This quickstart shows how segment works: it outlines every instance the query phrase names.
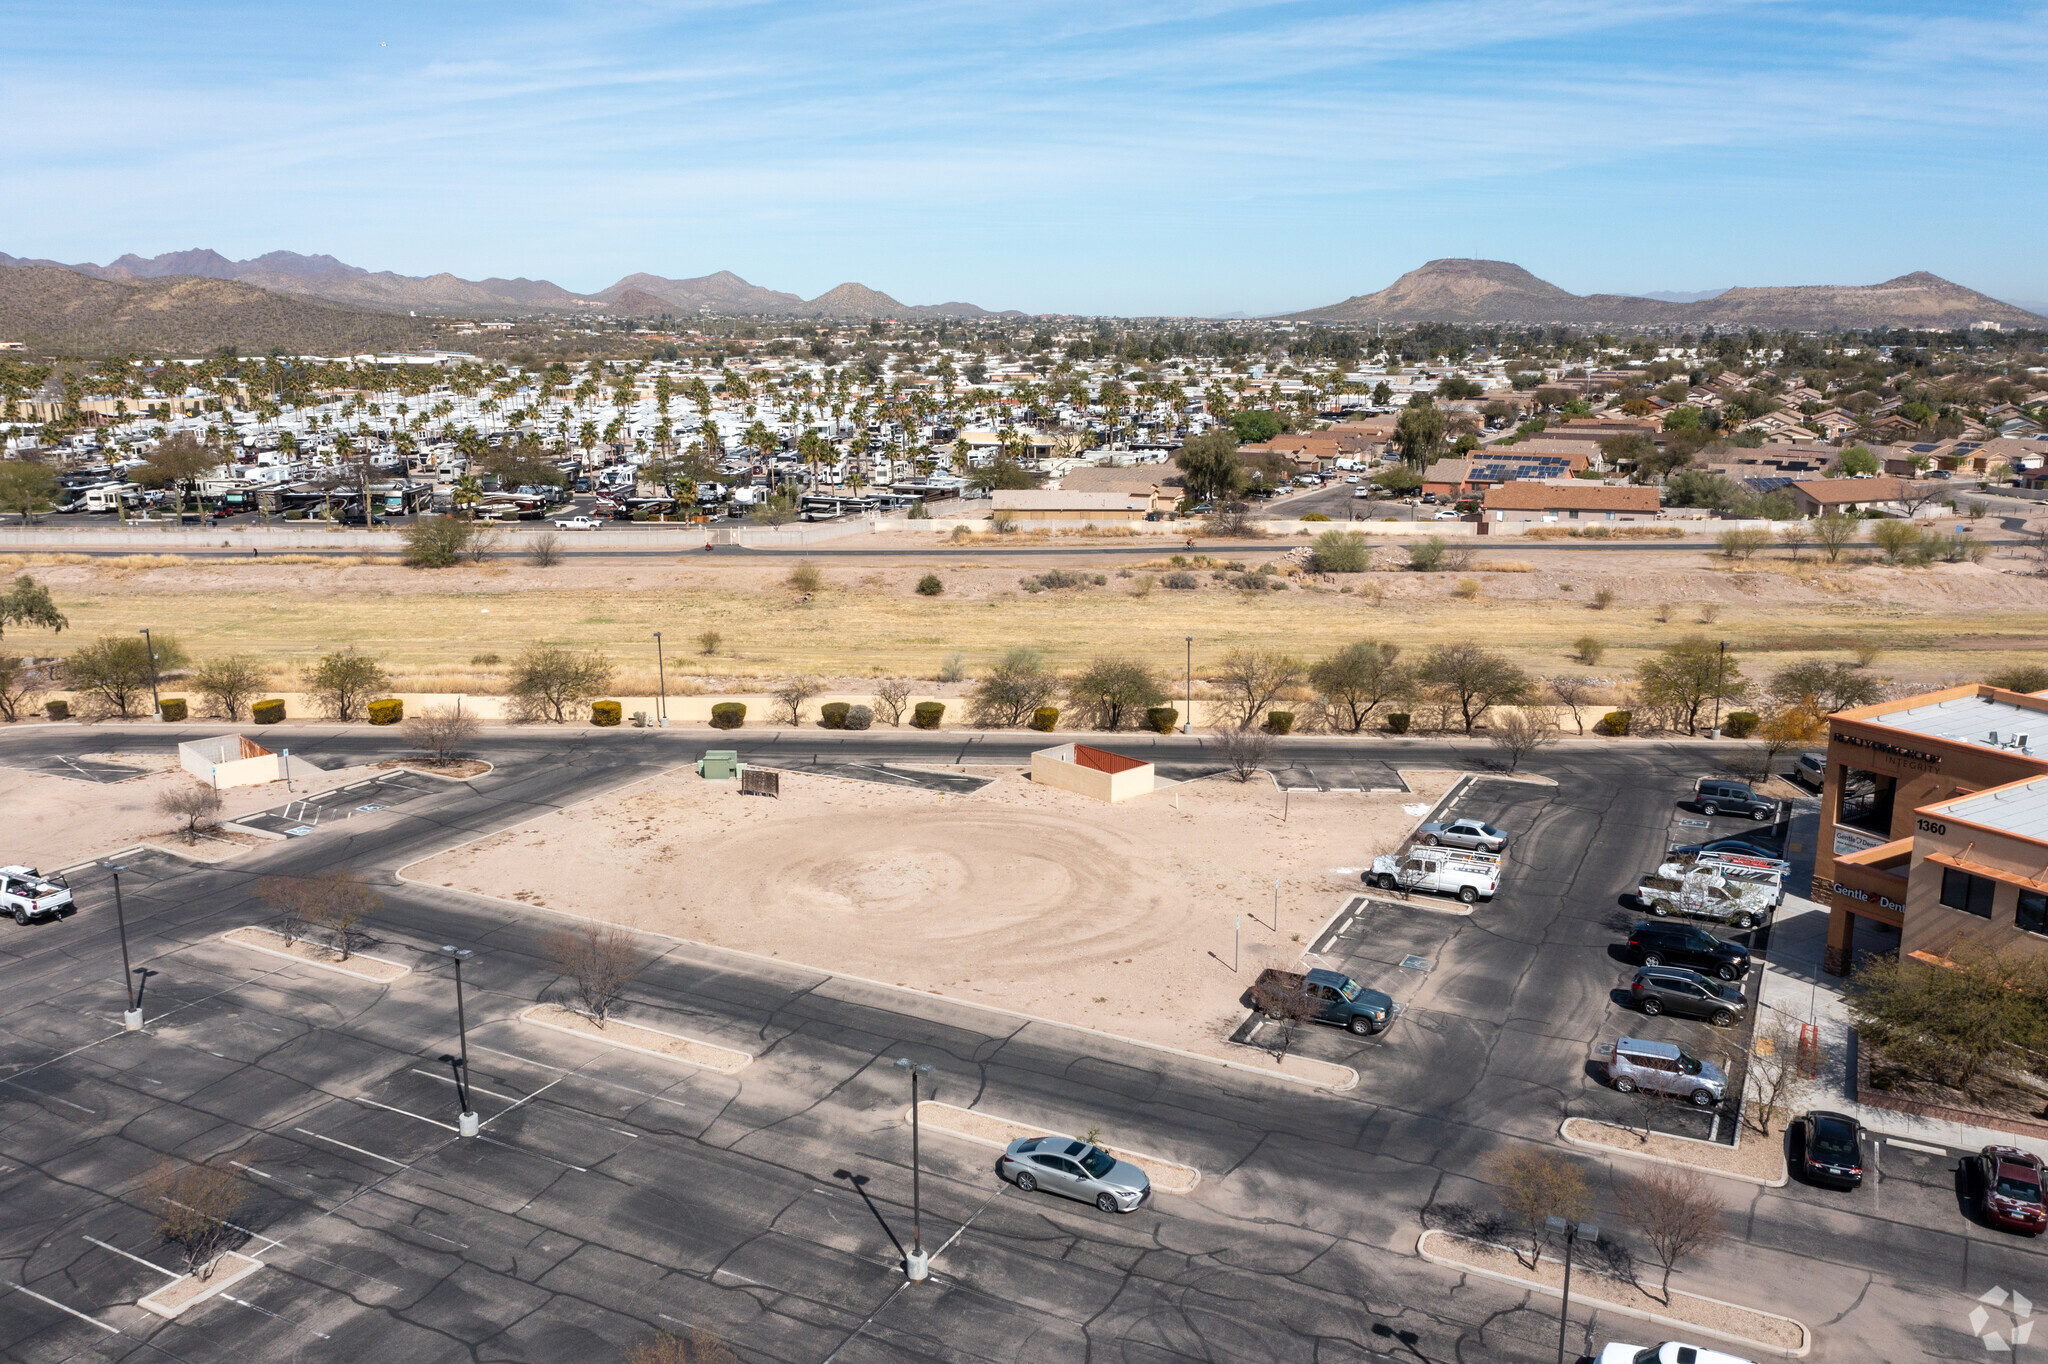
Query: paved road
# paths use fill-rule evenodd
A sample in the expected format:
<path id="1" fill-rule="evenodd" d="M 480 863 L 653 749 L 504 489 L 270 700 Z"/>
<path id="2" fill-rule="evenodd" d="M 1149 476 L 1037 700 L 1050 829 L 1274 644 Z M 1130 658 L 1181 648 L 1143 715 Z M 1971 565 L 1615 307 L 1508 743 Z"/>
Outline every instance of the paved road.
<path id="1" fill-rule="evenodd" d="M 929 996 L 692 945 L 646 938 L 632 1009 L 760 1058 L 734 1077 L 601 1048 L 514 1018 L 553 987 L 546 915 L 392 877 L 419 856 L 696 755 L 704 734 L 491 731 L 482 744 L 497 771 L 210 869 L 139 857 L 123 879 L 135 959 L 147 972 L 144 1034 L 119 1034 L 119 955 L 102 872 L 81 871 L 77 917 L 0 937 L 0 1284 L 0 1327 L 6 1359 L 613 1359 L 650 1328 L 709 1325 L 759 1360 L 1515 1360 L 1554 1358 L 1555 1304 L 1427 1266 L 1412 1253 L 1423 1220 L 1460 1225 L 1495 1208 L 1486 1168 L 1507 1145 L 1553 1141 L 1558 1119 L 1605 1097 L 1584 1073 L 1593 1039 L 1612 1034 L 1616 892 L 1673 831 L 1674 800 L 1709 755 L 1694 745 L 1570 746 L 1537 754 L 1532 767 L 1558 786 L 1481 782 L 1458 809 L 1491 816 L 1517 838 L 1509 894 L 1466 917 L 1378 914 L 1332 937 L 1329 953 L 1347 967 L 1409 973 L 1395 1030 L 1360 1046 L 1326 1031 L 1301 1045 L 1355 1058 L 1363 1083 L 1339 1096 Z M 1956 1211 L 1951 1163 L 1886 1151 L 1884 1175 L 1857 1195 L 1731 1188 L 1733 1242 L 1684 1283 L 1794 1312 L 1821 1329 L 1815 1360 L 1965 1358 L 1970 1300 L 1995 1283 L 2038 1296 L 2044 1262 L 2036 1246 L 1974 1226 Z M 1080 1130 L 1090 1127 L 1203 1170 L 1199 1188 L 1119 1219 L 998 1184 L 986 1149 L 927 1134 L 924 1241 L 940 1251 L 930 1285 L 903 1288 L 897 1245 L 908 1240 L 908 1144 L 897 1055 L 935 1064 L 947 1100 Z M 165 1277 L 117 1252 L 166 1266 L 136 1185 L 162 1154 L 243 1149 L 255 1192 L 239 1218 L 265 1270 L 172 1324 L 132 1306 Z M 257 876 L 346 866 L 373 877 L 386 899 L 374 952 L 415 970 L 381 987 L 222 944 L 219 932 L 263 916 L 249 896 Z M 937 749 L 1008 760 L 1030 737 L 759 736 L 765 755 L 910 762 Z M 477 949 L 465 974 L 481 1143 L 452 1134 L 453 985 L 434 949 L 446 941 Z M 1475 755 L 1457 743 L 1289 742 L 1310 763 L 1437 763 Z M 93 751 L 105 733 L 58 728 L 0 733 L 0 758 Z M 393 753 L 395 735 L 297 731 L 294 752 Z M 1574 1345 L 1655 1337 L 1634 1322 L 1577 1322 Z M 124 749 L 177 736 L 153 726 L 121 737 Z M 1600 1221 L 1620 1227 L 1611 1190 L 1600 1188 Z M 1195 741 L 1157 740 L 1158 749 L 1197 757 Z"/>

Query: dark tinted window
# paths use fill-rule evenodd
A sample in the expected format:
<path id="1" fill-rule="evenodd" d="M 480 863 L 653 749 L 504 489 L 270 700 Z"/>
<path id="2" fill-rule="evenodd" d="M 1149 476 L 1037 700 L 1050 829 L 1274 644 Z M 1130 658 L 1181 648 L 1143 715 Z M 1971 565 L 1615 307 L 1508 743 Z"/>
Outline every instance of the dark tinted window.
<path id="1" fill-rule="evenodd" d="M 2024 930 L 2040 933 L 2048 933 L 2048 894 L 2023 890 L 2018 896 L 2015 925 Z"/>
<path id="2" fill-rule="evenodd" d="M 1992 899 L 1995 883 L 1988 878 L 1979 877 L 1951 868 L 1944 867 L 1940 903 L 1947 907 L 1989 919 L 1992 911 Z"/>
<path id="3" fill-rule="evenodd" d="M 1837 1120 L 1819 1119 L 1814 1122 L 1810 1142 L 1811 1153 L 1815 1156 L 1834 1161 L 1854 1160 L 1859 1150 L 1853 1127 Z"/>

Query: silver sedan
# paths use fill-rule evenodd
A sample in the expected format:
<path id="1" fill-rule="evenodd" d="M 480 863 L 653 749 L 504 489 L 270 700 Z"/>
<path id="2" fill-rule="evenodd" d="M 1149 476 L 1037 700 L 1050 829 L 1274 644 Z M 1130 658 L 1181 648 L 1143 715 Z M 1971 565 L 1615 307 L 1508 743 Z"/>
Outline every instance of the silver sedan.
<path id="1" fill-rule="evenodd" d="M 1475 819 L 1462 818 L 1445 823 L 1432 822 L 1423 824 L 1417 831 L 1417 840 L 1425 844 L 1458 847 L 1496 853 L 1504 851 L 1509 836 L 1503 831 Z"/>
<path id="2" fill-rule="evenodd" d="M 1025 1193 L 1041 1188 L 1078 1200 L 1091 1202 L 1104 1212 L 1131 1212 L 1143 1204 L 1151 1193 L 1148 1176 L 1138 1166 L 1115 1159 L 1100 1147 L 1083 1141 L 1056 1137 L 1036 1137 L 1013 1140 L 998 1163 L 998 1172 Z"/>

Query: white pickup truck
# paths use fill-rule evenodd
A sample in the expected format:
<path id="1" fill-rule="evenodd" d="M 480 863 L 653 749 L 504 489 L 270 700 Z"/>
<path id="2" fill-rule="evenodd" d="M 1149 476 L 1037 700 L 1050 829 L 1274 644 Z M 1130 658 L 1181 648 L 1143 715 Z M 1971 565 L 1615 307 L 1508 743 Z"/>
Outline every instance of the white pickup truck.
<path id="1" fill-rule="evenodd" d="M 45 877 L 31 867 L 16 865 L 0 868 L 0 914 L 10 914 L 17 924 L 25 925 L 33 919 L 55 917 L 75 912 L 71 890 L 61 875 Z"/>
<path id="2" fill-rule="evenodd" d="M 587 515 L 578 515 L 554 520 L 552 524 L 557 528 L 569 530 L 597 530 L 602 528 L 602 522 Z"/>
<path id="3" fill-rule="evenodd" d="M 1768 921 L 1782 896 L 1782 886 L 1767 882 L 1733 879 L 1714 867 L 1688 867 L 1666 862 L 1640 880 L 1635 894 L 1639 903 L 1657 917 L 1680 914 L 1729 924 L 1744 932 Z"/>
<path id="4" fill-rule="evenodd" d="M 1442 847 L 1416 846 L 1401 853 L 1378 856 L 1362 879 L 1383 889 L 1422 890 L 1454 895 L 1466 904 L 1491 899 L 1498 889 L 1501 863 L 1500 855 Z"/>
<path id="5" fill-rule="evenodd" d="M 1678 873 L 1710 871 L 1730 880 L 1750 883 L 1770 888 L 1774 894 L 1773 908 L 1782 907 L 1785 896 L 1785 881 L 1791 870 L 1789 861 L 1724 852 L 1702 852 L 1697 854 L 1671 854 L 1667 862 L 1659 867 L 1659 876 L 1676 868 Z"/>

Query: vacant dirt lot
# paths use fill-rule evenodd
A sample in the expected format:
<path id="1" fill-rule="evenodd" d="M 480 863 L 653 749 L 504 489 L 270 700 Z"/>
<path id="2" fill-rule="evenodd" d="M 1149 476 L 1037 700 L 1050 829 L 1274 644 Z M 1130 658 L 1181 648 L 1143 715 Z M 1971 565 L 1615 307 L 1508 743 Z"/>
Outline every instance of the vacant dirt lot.
<path id="1" fill-rule="evenodd" d="M 1418 820 L 1401 807 L 1434 801 L 1453 781 L 1452 773 L 1407 773 L 1414 795 L 1297 795 L 1287 813 L 1271 784 L 1209 779 L 1112 807 L 1031 783 L 1015 769 L 966 798 L 785 772 L 780 800 L 739 796 L 734 782 L 705 782 L 684 768 L 409 867 L 409 877 L 1048 1017 L 1247 1063 L 1264 1055 L 1223 1041 L 1244 1015 L 1238 997 L 1263 966 L 1292 965 L 1358 879 L 1354 869 L 1391 846 Z M 1231 969 L 1233 920 L 1243 917 L 1237 969 Z M 1274 878 L 1280 879 L 1278 925 L 1273 927 Z M 1286 1068 L 1306 1073 L 1314 1064 L 1296 1058 Z"/>

